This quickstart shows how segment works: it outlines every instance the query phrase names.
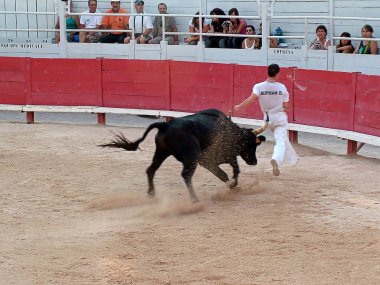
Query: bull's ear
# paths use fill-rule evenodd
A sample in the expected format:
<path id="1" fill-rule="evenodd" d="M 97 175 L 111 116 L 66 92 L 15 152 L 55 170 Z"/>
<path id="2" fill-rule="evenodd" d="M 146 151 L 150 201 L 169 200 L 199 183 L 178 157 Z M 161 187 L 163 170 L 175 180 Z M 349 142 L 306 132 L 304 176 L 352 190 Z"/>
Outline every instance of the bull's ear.
<path id="1" fill-rule="evenodd" d="M 260 142 L 265 142 L 266 141 L 266 137 L 261 135 L 257 137 L 256 138 L 256 144 L 259 145 L 262 143 Z"/>

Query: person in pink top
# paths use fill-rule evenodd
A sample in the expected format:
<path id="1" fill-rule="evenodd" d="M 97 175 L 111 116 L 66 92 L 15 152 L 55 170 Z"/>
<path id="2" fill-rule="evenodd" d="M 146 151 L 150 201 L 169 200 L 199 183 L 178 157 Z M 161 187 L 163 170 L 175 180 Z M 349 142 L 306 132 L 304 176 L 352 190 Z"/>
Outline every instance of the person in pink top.
<path id="1" fill-rule="evenodd" d="M 224 28 L 223 33 L 228 34 L 238 34 L 245 35 L 246 33 L 245 28 L 246 30 L 247 23 L 244 19 L 236 18 L 230 18 L 230 20 L 229 21 L 225 21 L 223 27 Z M 244 37 L 231 37 L 227 38 L 224 38 L 219 44 L 221 48 L 235 48 L 239 49 L 241 48 Z M 235 8 L 231 8 L 228 13 L 228 15 L 233 16 L 239 16 L 239 11 Z"/>

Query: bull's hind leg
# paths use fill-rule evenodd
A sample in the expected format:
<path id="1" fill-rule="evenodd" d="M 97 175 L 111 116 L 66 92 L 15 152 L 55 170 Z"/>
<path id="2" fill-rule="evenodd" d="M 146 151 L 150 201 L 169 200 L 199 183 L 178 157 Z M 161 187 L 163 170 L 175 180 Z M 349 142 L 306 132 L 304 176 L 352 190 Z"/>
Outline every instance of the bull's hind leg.
<path id="1" fill-rule="evenodd" d="M 193 162 L 195 161 L 187 163 L 184 162 L 183 165 L 183 169 L 182 173 L 181 173 L 186 185 L 190 195 L 192 202 L 195 203 L 199 201 L 194 191 L 192 184 L 192 177 L 195 171 L 197 164 L 197 162 Z"/>
<path id="2" fill-rule="evenodd" d="M 153 180 L 154 178 L 155 173 L 167 157 L 171 156 L 165 152 L 158 150 L 156 150 L 156 151 L 153 158 L 152 163 L 147 169 L 146 171 L 148 179 L 148 186 L 149 184 L 148 193 L 149 195 L 154 196 L 155 194 L 155 189 Z"/>

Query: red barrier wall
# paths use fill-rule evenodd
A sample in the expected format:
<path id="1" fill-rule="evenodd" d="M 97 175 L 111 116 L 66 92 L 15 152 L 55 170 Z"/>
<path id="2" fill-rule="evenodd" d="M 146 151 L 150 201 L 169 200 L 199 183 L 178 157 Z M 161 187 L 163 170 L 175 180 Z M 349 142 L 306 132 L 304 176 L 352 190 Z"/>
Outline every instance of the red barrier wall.
<path id="1" fill-rule="evenodd" d="M 234 65 L 234 81 L 233 104 L 234 105 L 238 104 L 251 95 L 252 91 L 254 85 L 263 81 L 267 78 L 267 67 L 259 66 L 261 67 L 238 65 Z M 280 76 L 280 80 L 286 87 L 289 93 L 290 102 L 293 102 L 293 68 L 281 68 Z M 263 114 L 257 101 L 253 105 L 246 108 L 233 115 L 238 117 L 261 119 L 263 118 Z M 290 109 L 288 113 L 289 117 L 288 118 L 289 122 L 293 122 L 293 103 L 290 104 Z"/>
<path id="2" fill-rule="evenodd" d="M 0 104 L 26 105 L 26 94 L 28 85 L 27 82 L 30 77 L 30 71 L 29 58 L 7 57 L 0 57 Z"/>
<path id="3" fill-rule="evenodd" d="M 294 123 L 347 130 L 353 130 L 354 111 L 356 82 L 357 73 L 350 73 L 312 70 L 299 69 L 295 69 L 294 92 Z"/>
<path id="4" fill-rule="evenodd" d="M 190 62 L 182 62 L 172 61 L 170 64 L 170 80 L 171 102 L 171 110 L 184 111 L 191 112 L 209 108 L 216 108 L 228 113 L 232 105 L 233 91 L 233 78 L 234 66 L 229 64 L 202 63 Z"/>
<path id="5" fill-rule="evenodd" d="M 95 106 L 144 109 L 171 110 L 193 112 L 208 108 L 217 108 L 227 113 L 235 105 L 249 96 L 255 83 L 263 81 L 266 77 L 266 67 L 243 66 L 230 64 L 224 64 L 147 60 L 95 59 L 48 59 L 0 57 L 0 104 L 31 105 Z M 351 73 L 299 69 L 293 68 L 281 68 L 280 81 L 285 84 L 290 94 L 291 106 L 289 121 L 301 124 L 346 130 L 351 130 L 380 137 L 380 76 L 374 76 Z M 258 102 L 233 116 L 261 119 L 262 115 Z"/>
<path id="6" fill-rule="evenodd" d="M 27 97 L 27 104 L 44 105 L 87 106 L 102 106 L 101 77 L 101 59 L 31 59 L 31 89 L 30 96 Z"/>
<path id="7" fill-rule="evenodd" d="M 103 59 L 102 64 L 103 105 L 106 107 L 134 108 L 139 109 L 157 109 L 170 110 L 170 105 L 169 66 L 169 61 L 139 60 Z"/>
<path id="8" fill-rule="evenodd" d="M 358 74 L 357 78 L 356 91 L 355 117 L 354 120 L 354 131 L 377 136 L 380 136 L 380 93 L 379 76 L 374 76 Z"/>

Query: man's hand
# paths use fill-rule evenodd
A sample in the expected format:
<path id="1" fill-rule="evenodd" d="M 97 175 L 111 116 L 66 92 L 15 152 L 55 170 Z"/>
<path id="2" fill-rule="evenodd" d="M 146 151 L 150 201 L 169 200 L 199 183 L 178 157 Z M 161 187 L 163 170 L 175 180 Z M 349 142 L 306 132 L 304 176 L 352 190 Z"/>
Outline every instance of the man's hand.
<path id="1" fill-rule="evenodd" d="M 237 112 L 241 110 L 241 107 L 239 103 L 237 106 L 236 104 L 233 108 L 233 112 Z"/>

